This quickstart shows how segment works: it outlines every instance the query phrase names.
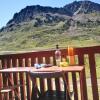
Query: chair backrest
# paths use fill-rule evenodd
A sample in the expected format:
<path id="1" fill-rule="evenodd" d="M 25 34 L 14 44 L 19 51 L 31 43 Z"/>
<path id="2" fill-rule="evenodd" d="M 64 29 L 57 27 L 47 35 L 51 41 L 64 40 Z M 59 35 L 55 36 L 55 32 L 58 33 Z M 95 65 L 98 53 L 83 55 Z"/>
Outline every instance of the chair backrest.
<path id="1" fill-rule="evenodd" d="M 70 100 L 70 98 L 69 92 L 66 81 L 65 76 L 63 71 L 44 71 L 46 72 L 42 71 L 38 71 L 34 72 L 30 71 L 29 74 L 31 78 L 31 79 L 38 78 L 50 78 L 48 79 L 52 78 L 56 78 L 54 79 L 59 78 L 61 77 L 63 80 L 64 85 L 63 83 L 64 87 L 64 91 L 67 97 L 68 96 L 67 98 L 69 98 L 68 100 Z M 58 89 L 57 91 L 59 91 Z"/>

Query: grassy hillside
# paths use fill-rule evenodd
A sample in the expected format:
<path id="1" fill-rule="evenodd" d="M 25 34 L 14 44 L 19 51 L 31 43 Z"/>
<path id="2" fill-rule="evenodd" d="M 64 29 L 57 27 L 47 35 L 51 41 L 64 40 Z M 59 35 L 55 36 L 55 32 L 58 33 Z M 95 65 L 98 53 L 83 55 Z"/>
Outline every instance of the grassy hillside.
<path id="1" fill-rule="evenodd" d="M 39 27 L 34 27 L 32 22 L 27 22 L 29 23 L 23 23 L 23 25 L 20 25 L 14 28 L 14 26 L 12 30 L 13 31 L 7 32 L 1 32 L 0 35 L 0 51 L 5 50 L 5 51 L 14 50 L 28 50 L 42 48 L 48 48 L 56 47 L 54 46 L 58 43 L 63 47 L 67 47 L 67 45 L 80 46 L 84 46 L 99 45 L 100 43 L 100 25 L 86 28 L 86 27 L 81 26 L 76 28 L 75 27 L 71 27 L 71 30 L 66 28 L 71 26 L 66 26 L 66 23 L 64 22 L 54 23 L 46 25 L 43 25 Z"/>
<path id="2" fill-rule="evenodd" d="M 14 25 L 10 25 L 10 26 L 5 28 L 5 31 L 1 32 L 0 33 L 0 51 L 10 51 L 15 50 L 13 51 L 25 50 L 42 49 L 50 48 L 54 48 L 56 44 L 58 44 L 62 47 L 67 47 L 68 45 L 77 46 L 85 46 L 100 45 L 100 13 L 92 13 L 90 14 L 85 14 L 87 15 L 80 14 L 71 18 L 59 15 L 54 15 L 58 18 L 56 20 L 52 20 L 52 22 L 49 21 L 47 24 L 46 20 L 48 20 L 48 18 L 42 15 L 38 15 L 35 19 L 32 20 L 27 22 L 23 22 L 19 24 Z M 50 18 L 54 18 L 53 14 Z M 39 20 L 36 20 L 37 19 Z M 64 20 L 61 20 L 62 19 Z"/>

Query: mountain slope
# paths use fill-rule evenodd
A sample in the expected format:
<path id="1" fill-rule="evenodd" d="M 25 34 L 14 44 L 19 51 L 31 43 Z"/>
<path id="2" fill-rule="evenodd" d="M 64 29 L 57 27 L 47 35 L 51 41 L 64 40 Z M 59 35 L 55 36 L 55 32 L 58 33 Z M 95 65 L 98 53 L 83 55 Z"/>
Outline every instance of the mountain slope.
<path id="1" fill-rule="evenodd" d="M 54 22 L 56 21 L 56 22 L 61 20 L 61 21 L 63 20 L 64 21 L 67 19 L 63 17 L 68 17 L 69 20 L 69 17 L 72 17 L 76 15 L 77 16 L 78 14 L 82 14 L 84 12 L 86 14 L 98 12 L 100 12 L 100 4 L 95 3 L 90 1 L 84 1 L 86 2 L 80 1 L 75 1 L 71 3 L 64 6 L 65 7 L 60 8 L 44 7 L 39 5 L 33 6 L 28 6 L 23 9 L 19 12 L 14 14 L 13 18 L 10 20 L 9 21 L 6 26 L 7 27 L 4 27 L 0 30 L 1 32 L 5 30 L 5 31 L 9 31 L 13 29 L 10 28 L 15 26 L 16 28 L 16 25 L 20 25 L 24 22 L 28 22 L 32 20 L 34 20 L 33 24 L 34 23 L 37 26 L 44 25 L 42 24 Z"/>
<path id="2" fill-rule="evenodd" d="M 72 45 L 77 46 L 82 46 L 99 45 L 100 43 L 100 14 L 98 6 L 99 5 L 100 7 L 100 4 L 96 4 L 92 2 L 89 2 L 89 4 L 94 5 L 94 8 L 89 10 L 84 14 L 82 12 L 78 13 L 75 16 L 74 14 L 80 7 L 80 5 L 81 1 L 78 2 L 74 2 L 61 8 L 43 7 L 38 5 L 36 6 L 28 6 L 20 11 L 19 13 L 14 14 L 14 17 L 7 23 L 6 27 L 3 27 L 0 31 L 0 50 L 31 50 L 41 48 L 55 47 L 56 44 L 59 43 L 61 47 L 62 46 Z M 71 6 L 70 7 L 70 8 L 67 7 Z M 76 7 L 77 9 L 74 8 Z M 95 9 L 97 9 L 98 7 L 98 10 Z"/>

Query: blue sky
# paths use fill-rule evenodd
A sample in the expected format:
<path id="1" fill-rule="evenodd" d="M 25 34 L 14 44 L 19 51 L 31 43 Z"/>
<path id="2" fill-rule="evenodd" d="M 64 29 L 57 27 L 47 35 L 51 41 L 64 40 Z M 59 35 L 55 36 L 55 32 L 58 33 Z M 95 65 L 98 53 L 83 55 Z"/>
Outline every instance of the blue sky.
<path id="1" fill-rule="evenodd" d="M 12 18 L 14 14 L 15 13 L 20 11 L 21 9 L 27 7 L 25 6 L 33 5 L 37 5 L 38 4 L 44 6 L 60 7 L 62 7 L 67 4 L 72 2 L 75 1 L 75 0 L 0 0 L 0 28 L 3 26 L 5 26 L 7 22 L 11 19 L 12 19 Z M 100 4 L 100 0 L 90 0 L 92 1 Z M 77 1 L 79 0 L 76 0 Z"/>

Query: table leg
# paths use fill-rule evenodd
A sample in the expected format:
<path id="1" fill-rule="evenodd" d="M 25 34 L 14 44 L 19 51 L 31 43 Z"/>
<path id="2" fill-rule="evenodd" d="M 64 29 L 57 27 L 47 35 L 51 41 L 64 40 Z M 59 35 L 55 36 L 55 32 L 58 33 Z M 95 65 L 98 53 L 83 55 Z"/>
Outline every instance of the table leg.
<path id="1" fill-rule="evenodd" d="M 84 96 L 83 85 L 84 85 L 83 82 L 83 71 L 81 71 L 80 73 L 79 71 L 80 79 L 80 88 L 81 96 L 81 100 L 84 100 Z"/>

